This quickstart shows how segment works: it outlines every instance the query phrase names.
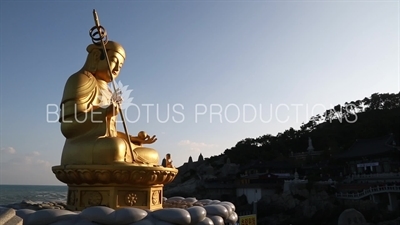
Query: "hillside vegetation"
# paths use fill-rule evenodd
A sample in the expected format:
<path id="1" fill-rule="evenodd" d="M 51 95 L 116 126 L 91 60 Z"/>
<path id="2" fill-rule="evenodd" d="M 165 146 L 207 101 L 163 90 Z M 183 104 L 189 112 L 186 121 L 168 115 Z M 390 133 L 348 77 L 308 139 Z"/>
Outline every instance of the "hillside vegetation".
<path id="1" fill-rule="evenodd" d="M 400 92 L 396 94 L 383 94 L 375 93 L 370 96 L 363 99 L 344 103 L 343 105 L 338 105 L 322 114 L 311 117 L 307 123 L 303 123 L 299 130 L 290 128 L 275 136 L 267 134 L 254 138 L 246 138 L 238 142 L 234 147 L 225 150 L 224 154 L 230 158 L 233 163 L 244 164 L 252 160 L 264 160 L 268 161 L 280 158 L 287 158 L 291 153 L 302 152 L 307 149 L 308 142 L 308 138 L 311 137 L 313 141 L 313 145 L 316 150 L 324 151 L 324 157 L 329 157 L 329 155 L 339 153 L 344 151 L 352 145 L 356 139 L 360 139 L 377 137 L 393 133 L 397 139 L 400 135 Z"/>

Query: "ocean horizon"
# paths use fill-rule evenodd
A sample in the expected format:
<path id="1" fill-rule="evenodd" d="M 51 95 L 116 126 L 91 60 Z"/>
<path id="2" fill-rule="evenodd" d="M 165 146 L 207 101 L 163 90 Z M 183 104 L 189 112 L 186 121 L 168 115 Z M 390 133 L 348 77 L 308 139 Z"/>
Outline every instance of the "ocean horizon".
<path id="1" fill-rule="evenodd" d="M 67 194 L 68 186 L 66 185 L 20 185 L 4 184 L 0 184 L 0 206 L 6 206 L 11 204 L 20 203 L 21 201 L 46 202 L 66 202 L 67 198 Z"/>

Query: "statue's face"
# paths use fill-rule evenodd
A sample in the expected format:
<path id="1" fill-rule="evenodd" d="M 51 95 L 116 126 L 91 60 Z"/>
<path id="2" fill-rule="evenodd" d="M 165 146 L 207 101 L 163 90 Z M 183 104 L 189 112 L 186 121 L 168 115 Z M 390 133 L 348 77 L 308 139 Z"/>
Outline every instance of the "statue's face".
<path id="1" fill-rule="evenodd" d="M 110 63 L 110 67 L 112 72 L 113 79 L 115 79 L 119 74 L 121 69 L 124 62 L 124 59 L 122 55 L 112 50 L 109 50 L 107 54 L 108 54 L 109 59 Z M 103 80 L 107 82 L 111 82 L 111 80 L 107 63 L 107 59 L 104 59 L 99 61 L 97 70 L 95 74 L 97 78 Z"/>

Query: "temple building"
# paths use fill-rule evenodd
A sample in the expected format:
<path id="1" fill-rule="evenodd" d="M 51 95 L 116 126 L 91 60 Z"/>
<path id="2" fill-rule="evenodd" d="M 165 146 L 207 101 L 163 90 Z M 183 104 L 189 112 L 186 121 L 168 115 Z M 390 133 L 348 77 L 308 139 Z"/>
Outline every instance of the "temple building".
<path id="1" fill-rule="evenodd" d="M 393 135 L 389 135 L 371 139 L 366 139 L 356 140 L 354 144 L 347 151 L 336 156 L 336 159 L 345 164 L 342 172 L 346 175 L 364 175 L 386 173 L 398 173 L 400 168 L 400 153 L 399 148 Z"/>
<path id="2" fill-rule="evenodd" d="M 364 139 L 356 140 L 354 144 L 345 152 L 337 155 L 335 157 L 337 161 L 342 167 L 341 175 L 346 178 L 343 183 L 343 184 L 347 183 L 349 185 L 342 185 L 348 187 L 351 185 L 355 185 L 354 189 L 363 189 L 372 185 L 379 183 L 391 184 L 400 183 L 400 148 L 394 136 L 392 134 L 381 137 L 369 139 Z"/>
<path id="3" fill-rule="evenodd" d="M 346 177 L 340 184 L 336 186 L 337 190 L 336 198 L 351 201 L 357 201 L 361 202 L 368 199 L 376 203 L 387 204 L 388 210 L 393 211 L 399 207 L 400 197 L 398 193 L 400 185 L 400 149 L 398 142 L 394 135 L 390 134 L 385 136 L 369 139 L 356 140 L 352 146 L 345 152 L 335 156 L 336 160 L 343 166 L 342 174 Z"/>

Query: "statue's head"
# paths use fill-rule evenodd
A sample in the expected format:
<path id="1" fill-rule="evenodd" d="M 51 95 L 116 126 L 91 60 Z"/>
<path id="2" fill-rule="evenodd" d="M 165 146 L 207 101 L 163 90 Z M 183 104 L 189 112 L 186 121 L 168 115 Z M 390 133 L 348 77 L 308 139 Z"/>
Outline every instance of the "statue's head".
<path id="1" fill-rule="evenodd" d="M 107 63 L 106 57 L 102 45 L 91 44 L 87 48 L 88 56 L 85 65 L 85 69 L 93 73 L 96 78 L 110 82 L 111 80 Z M 107 54 L 109 59 L 113 77 L 115 79 L 119 74 L 121 68 L 125 60 L 126 55 L 124 49 L 118 42 L 108 41 L 106 45 Z"/>

